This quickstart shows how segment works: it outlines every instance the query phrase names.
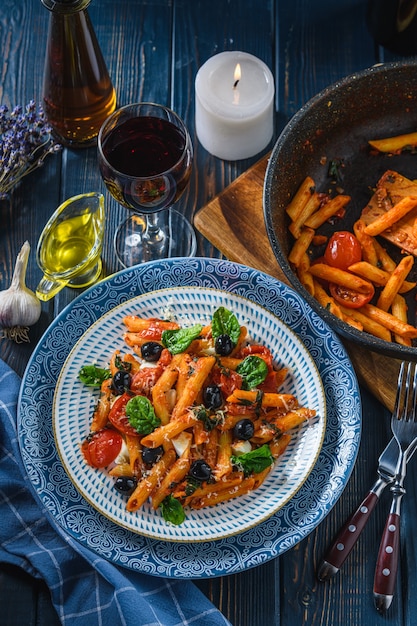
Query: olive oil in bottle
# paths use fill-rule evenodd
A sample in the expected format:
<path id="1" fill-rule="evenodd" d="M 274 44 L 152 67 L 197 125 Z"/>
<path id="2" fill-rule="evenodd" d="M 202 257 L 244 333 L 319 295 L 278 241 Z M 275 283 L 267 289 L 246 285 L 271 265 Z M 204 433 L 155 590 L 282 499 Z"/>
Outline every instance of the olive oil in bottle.
<path id="1" fill-rule="evenodd" d="M 116 94 L 105 63 L 87 10 L 90 0 L 41 0 L 42 4 L 50 11 L 46 54 L 44 70 L 43 97 L 43 105 L 47 118 L 55 133 L 64 145 L 76 148 L 94 144 L 103 121 L 116 109 Z"/>

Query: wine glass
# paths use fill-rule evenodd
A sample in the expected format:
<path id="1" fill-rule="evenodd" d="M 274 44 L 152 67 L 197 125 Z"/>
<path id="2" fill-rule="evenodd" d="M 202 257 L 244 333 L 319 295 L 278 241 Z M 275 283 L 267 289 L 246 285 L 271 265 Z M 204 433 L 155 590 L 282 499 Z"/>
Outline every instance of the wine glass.
<path id="1" fill-rule="evenodd" d="M 98 156 L 100 171 L 107 188 L 115 199 L 133 214 L 117 228 L 114 241 L 116 254 L 120 263 L 125 267 L 152 260 L 170 257 L 182 257 L 196 255 L 196 239 L 193 227 L 178 210 L 171 208 L 178 200 L 189 182 L 192 167 L 193 149 L 189 134 L 183 122 L 174 111 L 164 106 L 152 103 L 137 103 L 122 107 L 110 115 L 103 124 L 98 134 Z"/>

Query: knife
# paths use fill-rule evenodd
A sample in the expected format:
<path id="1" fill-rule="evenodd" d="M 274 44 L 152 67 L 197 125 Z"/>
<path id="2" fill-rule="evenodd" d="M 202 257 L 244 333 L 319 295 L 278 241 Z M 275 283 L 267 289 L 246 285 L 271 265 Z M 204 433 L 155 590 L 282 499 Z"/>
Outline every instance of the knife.
<path id="1" fill-rule="evenodd" d="M 348 519 L 339 531 L 325 555 L 319 567 L 317 575 L 320 581 L 324 581 L 328 580 L 337 573 L 352 550 L 365 526 L 381 495 L 386 486 L 394 481 L 400 450 L 396 439 L 393 437 L 388 444 L 380 456 L 379 459 L 377 472 L 379 476 L 378 478 L 356 510 Z M 411 458 L 417 446 L 417 442 L 413 447 L 409 449 L 407 456 L 407 463 Z"/>

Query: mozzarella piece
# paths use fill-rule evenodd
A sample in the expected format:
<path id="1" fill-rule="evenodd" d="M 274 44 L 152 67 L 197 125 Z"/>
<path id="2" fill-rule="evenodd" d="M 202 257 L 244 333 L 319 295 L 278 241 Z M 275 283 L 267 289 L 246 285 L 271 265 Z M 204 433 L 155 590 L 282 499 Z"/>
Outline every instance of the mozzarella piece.
<path id="1" fill-rule="evenodd" d="M 192 440 L 192 433 L 182 432 L 176 437 L 171 440 L 178 457 L 182 456 L 183 454 L 190 445 Z"/>
<path id="2" fill-rule="evenodd" d="M 234 454 L 234 455 L 239 456 L 246 453 L 251 452 L 252 448 L 251 443 L 248 441 L 238 441 L 232 444 L 232 450 Z"/>

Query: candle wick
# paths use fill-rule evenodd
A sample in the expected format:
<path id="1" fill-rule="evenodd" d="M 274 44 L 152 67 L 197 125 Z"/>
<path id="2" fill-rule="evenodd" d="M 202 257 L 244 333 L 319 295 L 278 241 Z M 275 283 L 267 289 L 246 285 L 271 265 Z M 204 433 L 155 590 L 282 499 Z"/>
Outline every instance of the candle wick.
<path id="1" fill-rule="evenodd" d="M 239 79 L 238 79 L 234 82 L 233 89 L 236 89 L 239 82 Z"/>

